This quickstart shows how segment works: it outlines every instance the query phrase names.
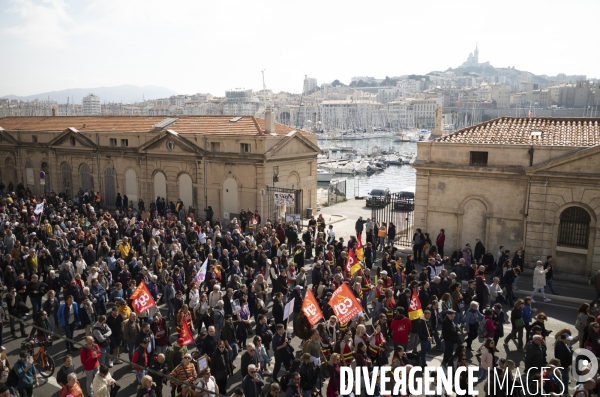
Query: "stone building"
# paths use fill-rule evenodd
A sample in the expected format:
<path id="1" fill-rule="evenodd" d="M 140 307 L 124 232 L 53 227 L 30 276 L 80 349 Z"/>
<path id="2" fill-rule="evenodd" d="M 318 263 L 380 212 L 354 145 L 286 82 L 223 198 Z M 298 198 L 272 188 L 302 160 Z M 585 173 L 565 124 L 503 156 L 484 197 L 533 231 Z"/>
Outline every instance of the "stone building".
<path id="1" fill-rule="evenodd" d="M 126 194 L 134 203 L 141 197 L 147 205 L 158 196 L 166 197 L 168 201 L 182 200 L 185 205 L 202 210 L 211 204 L 216 216 L 226 219 L 225 214 L 238 214 L 242 208 L 261 209 L 261 203 L 273 187 L 301 191 L 302 202 L 297 205 L 302 210 L 316 207 L 317 181 L 317 137 L 311 133 L 274 123 L 272 111 L 267 111 L 266 120 L 253 117 L 206 116 L 170 118 L 158 117 L 8 117 L 0 120 L 0 178 L 7 186 L 10 181 L 16 186 L 20 181 L 36 195 L 52 189 L 73 196 L 79 188 L 102 192 L 105 207 L 114 207 L 116 193 Z M 46 171 L 45 185 L 40 185 L 39 171 Z M 263 202 L 265 213 L 269 203 Z"/>
<path id="2" fill-rule="evenodd" d="M 467 242 L 474 246 L 476 238 L 480 237 L 486 248 L 495 254 L 501 244 L 513 252 L 524 247 L 527 266 L 532 266 L 538 260 L 545 261 L 548 255 L 554 256 L 557 270 L 574 274 L 590 275 L 600 268 L 600 118 L 513 118 L 507 117 L 493 120 L 458 131 L 429 142 L 419 142 L 417 156 L 414 166 L 417 172 L 415 214 L 415 226 L 430 232 L 433 240 L 442 227 L 446 232 L 445 252 L 464 247 Z"/>

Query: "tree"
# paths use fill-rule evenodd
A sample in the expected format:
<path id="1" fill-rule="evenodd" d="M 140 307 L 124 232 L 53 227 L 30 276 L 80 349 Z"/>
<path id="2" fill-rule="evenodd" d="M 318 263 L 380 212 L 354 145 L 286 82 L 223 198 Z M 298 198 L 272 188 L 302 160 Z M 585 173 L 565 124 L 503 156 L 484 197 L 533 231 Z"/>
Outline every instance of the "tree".
<path id="1" fill-rule="evenodd" d="M 397 79 L 392 79 L 388 76 L 386 76 L 384 80 L 380 83 L 380 86 L 396 86 L 396 85 L 398 81 Z"/>
<path id="2" fill-rule="evenodd" d="M 334 87 L 340 86 L 344 86 L 343 82 L 342 84 L 338 79 L 336 79 L 330 84 Z"/>

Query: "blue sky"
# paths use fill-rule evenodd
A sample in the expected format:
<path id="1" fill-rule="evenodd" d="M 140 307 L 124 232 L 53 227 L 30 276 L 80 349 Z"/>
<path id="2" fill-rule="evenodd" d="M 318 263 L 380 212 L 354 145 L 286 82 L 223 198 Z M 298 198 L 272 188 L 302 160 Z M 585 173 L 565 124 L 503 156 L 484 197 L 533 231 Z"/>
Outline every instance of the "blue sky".
<path id="1" fill-rule="evenodd" d="M 478 41 L 481 61 L 490 61 L 493 66 L 511 66 L 538 74 L 585 74 L 589 77 L 600 77 L 600 32 L 595 21 L 600 13 L 600 1 L 591 0 L 555 1 L 517 1 L 487 2 L 462 0 L 452 1 L 319 1 L 287 2 L 264 0 L 195 1 L 113 0 L 0 0 L 0 95 L 26 95 L 55 90 L 127 84 L 164 86 L 180 93 L 210 92 L 216 96 L 231 88 L 262 88 L 261 70 L 266 69 L 266 87 L 276 91 L 301 92 L 303 75 L 315 76 L 320 83 L 339 79 L 347 84 L 352 76 L 365 75 L 380 77 L 443 70 L 462 63 Z"/>

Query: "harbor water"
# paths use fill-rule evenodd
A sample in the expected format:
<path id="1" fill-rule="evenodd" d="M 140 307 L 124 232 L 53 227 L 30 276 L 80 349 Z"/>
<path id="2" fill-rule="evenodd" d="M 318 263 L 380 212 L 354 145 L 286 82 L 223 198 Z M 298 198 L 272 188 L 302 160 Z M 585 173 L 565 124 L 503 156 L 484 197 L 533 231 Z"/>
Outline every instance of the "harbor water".
<path id="1" fill-rule="evenodd" d="M 362 174 L 358 175 L 336 174 L 334 178 L 340 181 L 346 180 L 346 197 L 366 196 L 373 189 L 380 189 L 389 188 L 391 192 L 409 191 L 414 192 L 416 183 L 416 171 L 410 164 L 403 165 L 390 165 L 382 171 L 368 175 Z M 335 152 L 336 148 L 342 147 L 352 147 L 357 153 L 357 155 L 369 155 L 373 158 L 378 158 L 382 156 L 376 153 L 383 151 L 394 151 L 400 156 L 404 158 L 416 154 L 417 146 L 416 142 L 394 142 L 394 136 L 389 137 L 357 140 L 339 141 L 330 142 L 319 140 L 319 146 L 326 151 L 330 150 L 330 159 L 337 159 L 342 158 L 346 153 L 339 151 Z M 327 189 L 329 183 L 325 182 L 318 182 L 318 188 Z"/>

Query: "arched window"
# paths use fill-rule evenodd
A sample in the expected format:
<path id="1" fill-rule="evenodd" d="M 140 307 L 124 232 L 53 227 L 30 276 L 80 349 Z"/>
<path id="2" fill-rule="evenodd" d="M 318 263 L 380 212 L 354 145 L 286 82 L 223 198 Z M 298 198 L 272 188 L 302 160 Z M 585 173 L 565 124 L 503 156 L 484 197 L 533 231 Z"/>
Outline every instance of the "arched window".
<path id="1" fill-rule="evenodd" d="M 591 220 L 589 213 L 584 208 L 574 206 L 566 209 L 561 213 L 558 235 L 557 245 L 566 247 L 587 249 L 589 240 L 589 227 Z"/>

